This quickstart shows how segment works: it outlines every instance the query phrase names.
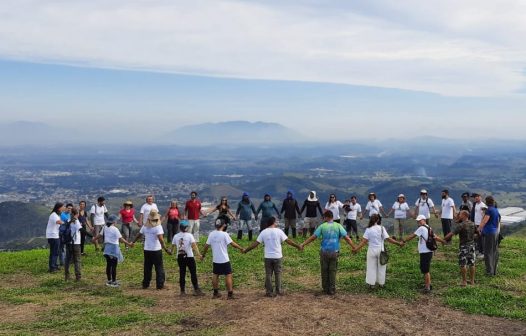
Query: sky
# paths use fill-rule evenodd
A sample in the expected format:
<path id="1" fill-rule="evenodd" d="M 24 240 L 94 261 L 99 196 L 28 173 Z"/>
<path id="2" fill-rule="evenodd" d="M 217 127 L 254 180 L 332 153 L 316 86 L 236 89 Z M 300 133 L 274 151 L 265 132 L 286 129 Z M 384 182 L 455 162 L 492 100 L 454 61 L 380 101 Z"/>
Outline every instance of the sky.
<path id="1" fill-rule="evenodd" d="M 151 0 L 120 1 L 5 0 L 0 3 L 0 124 L 23 120 L 58 125 L 97 123 L 91 134 L 117 138 L 148 133 L 149 137 L 190 124 L 236 120 L 277 122 L 317 139 L 387 138 L 429 135 L 460 138 L 525 138 L 526 113 L 526 2 L 509 0 L 493 1 L 349 1 L 323 0 L 275 1 L 195 0 L 191 1 Z"/>

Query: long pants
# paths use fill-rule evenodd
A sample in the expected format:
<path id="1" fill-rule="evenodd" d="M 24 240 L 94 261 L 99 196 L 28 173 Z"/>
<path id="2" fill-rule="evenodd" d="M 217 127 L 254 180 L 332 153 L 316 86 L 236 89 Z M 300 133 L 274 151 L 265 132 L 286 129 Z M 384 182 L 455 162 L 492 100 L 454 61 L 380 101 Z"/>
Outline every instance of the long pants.
<path id="1" fill-rule="evenodd" d="M 195 257 L 188 257 L 178 256 L 177 260 L 179 268 L 179 283 L 181 292 L 185 292 L 186 276 L 186 271 L 187 267 L 190 272 L 192 284 L 195 290 L 199 288 L 197 275 Z"/>
<path id="2" fill-rule="evenodd" d="M 121 229 L 122 235 L 125 240 L 130 241 L 130 237 L 132 236 L 132 228 L 131 223 L 123 223 L 121 227 Z"/>
<path id="3" fill-rule="evenodd" d="M 173 236 L 179 232 L 179 220 L 177 219 L 168 219 L 167 222 L 167 237 L 169 242 L 172 242 Z"/>
<path id="4" fill-rule="evenodd" d="M 273 273 L 274 274 L 275 282 L 275 288 L 276 294 L 282 293 L 282 258 L 265 258 L 265 274 L 266 272 L 265 281 L 266 294 L 273 294 L 272 278 Z"/>
<path id="5" fill-rule="evenodd" d="M 72 262 L 74 263 L 75 276 L 78 281 L 81 277 L 81 245 L 79 244 L 77 245 L 66 245 L 66 254 L 64 267 L 65 273 L 65 278 L 68 279 L 70 274 L 69 269 Z"/>
<path id="6" fill-rule="evenodd" d="M 189 220 L 189 227 L 187 232 L 191 233 L 196 241 L 199 242 L 199 236 L 200 220 L 196 219 L 198 220 Z"/>
<path id="7" fill-rule="evenodd" d="M 107 255 L 103 255 L 106 259 L 107 263 L 106 270 L 107 280 L 115 282 L 116 280 L 116 276 L 118 261 L 119 260 L 115 257 Z"/>
<path id="8" fill-rule="evenodd" d="M 372 286 L 376 285 L 377 283 L 382 286 L 385 284 L 386 272 L 386 265 L 380 265 L 380 258 L 381 247 L 377 247 L 373 248 L 369 247 L 367 253 L 367 262 L 366 279 L 366 283 Z"/>
<path id="9" fill-rule="evenodd" d="M 65 245 L 59 241 L 59 262 L 60 266 L 63 266 L 65 262 Z"/>
<path id="10" fill-rule="evenodd" d="M 451 230 L 452 219 L 441 218 L 442 228 L 443 232 L 443 236 L 445 236 L 452 231 Z"/>
<path id="11" fill-rule="evenodd" d="M 484 234 L 483 239 L 484 258 L 486 271 L 486 275 L 496 275 L 499 257 L 498 244 L 498 233 L 492 234 Z"/>
<path id="12" fill-rule="evenodd" d="M 338 253 L 326 254 L 322 252 L 320 254 L 321 275 L 322 283 L 322 288 L 325 293 L 330 294 L 334 294 L 336 287 L 336 276 L 338 264 Z"/>
<path id="13" fill-rule="evenodd" d="M 484 246 L 483 240 L 483 236 L 481 233 L 476 241 L 475 239 L 476 249 L 477 252 L 481 254 L 484 254 L 484 250 L 483 246 Z M 477 231 L 479 227 L 480 226 L 477 226 Z"/>
<path id="14" fill-rule="evenodd" d="M 92 237 L 92 235 L 88 233 L 85 225 L 84 225 L 82 230 L 80 230 L 81 237 L 80 248 L 81 254 L 85 252 L 84 251 L 86 239 L 87 236 Z"/>
<path id="15" fill-rule="evenodd" d="M 165 277 L 162 254 L 162 250 L 154 251 L 148 251 L 144 250 L 144 275 L 142 284 L 143 288 L 149 288 L 152 276 L 152 268 L 155 267 L 156 277 L 156 285 L 157 289 L 161 289 L 164 287 Z"/>
<path id="16" fill-rule="evenodd" d="M 50 251 L 49 258 L 49 272 L 54 271 L 58 269 L 58 262 L 60 243 L 60 239 L 56 238 L 56 239 L 52 238 L 48 238 L 48 242 Z"/>

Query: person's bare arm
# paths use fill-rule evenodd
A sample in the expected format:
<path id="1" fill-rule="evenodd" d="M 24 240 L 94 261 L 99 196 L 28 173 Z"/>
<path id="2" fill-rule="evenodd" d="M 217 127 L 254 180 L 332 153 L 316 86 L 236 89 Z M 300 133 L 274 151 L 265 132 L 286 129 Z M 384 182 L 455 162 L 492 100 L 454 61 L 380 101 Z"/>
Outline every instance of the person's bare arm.
<path id="1" fill-rule="evenodd" d="M 235 248 L 239 250 L 243 253 L 245 250 L 245 249 L 234 241 L 233 241 L 229 244 L 231 245 Z"/>
<path id="2" fill-rule="evenodd" d="M 358 245 L 353 249 L 353 253 L 356 253 L 368 243 L 368 240 L 364 238 L 362 238 L 362 239 Z"/>
<path id="3" fill-rule="evenodd" d="M 318 238 L 314 235 L 310 236 L 306 241 L 304 241 L 301 245 L 302 248 L 309 244 L 313 241 L 317 239 Z"/>
<path id="4" fill-rule="evenodd" d="M 209 248 L 209 245 L 207 244 L 205 244 L 203 252 L 200 259 L 201 261 L 204 260 L 205 257 Z"/>
<path id="5" fill-rule="evenodd" d="M 286 239 L 285 242 L 289 245 L 294 247 L 298 249 L 298 250 L 302 250 L 302 249 L 301 245 L 290 239 Z"/>
<path id="6" fill-rule="evenodd" d="M 355 246 L 351 239 L 350 240 L 349 236 L 345 236 L 343 237 L 344 239 L 351 248 L 353 251 L 355 247 Z"/>
<path id="7" fill-rule="evenodd" d="M 252 250 L 256 248 L 260 243 L 258 241 L 254 241 L 251 245 L 244 250 L 244 253 L 247 253 Z"/>

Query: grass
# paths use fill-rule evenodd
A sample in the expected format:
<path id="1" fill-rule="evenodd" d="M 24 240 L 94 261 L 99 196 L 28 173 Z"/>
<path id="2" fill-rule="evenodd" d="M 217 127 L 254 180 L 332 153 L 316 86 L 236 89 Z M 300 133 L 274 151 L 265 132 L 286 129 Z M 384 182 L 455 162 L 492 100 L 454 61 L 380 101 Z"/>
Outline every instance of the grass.
<path id="1" fill-rule="evenodd" d="M 46 273 L 48 250 L 40 250 L 0 253 L 0 308 L 20 313 L 10 320 L 0 320 L 0 334 L 18 335 L 49 334 L 70 334 L 74 335 L 127 333 L 136 334 L 146 333 L 143 327 L 148 326 L 148 334 L 155 335 L 165 333 L 170 329 L 175 335 L 183 329 L 187 320 L 192 318 L 192 312 L 182 312 L 176 307 L 161 306 L 160 296 L 155 291 L 141 292 L 140 287 L 142 276 L 142 247 L 138 244 L 135 248 L 125 252 L 126 261 L 118 266 L 118 277 L 124 285 L 119 289 L 105 287 L 105 259 L 90 246 L 87 250 L 88 256 L 83 258 L 83 280 L 77 283 L 63 281 L 63 273 Z M 484 277 L 483 261 L 478 263 L 476 285 L 463 288 L 458 286 L 460 279 L 457 264 L 457 240 L 450 246 L 440 247 L 432 263 L 433 296 L 448 306 L 473 314 L 480 314 L 520 320 L 526 320 L 526 244 L 523 238 L 506 237 L 501 248 L 499 275 L 495 277 Z M 348 246 L 343 247 L 339 265 L 337 288 L 340 292 L 373 295 L 383 298 L 416 301 L 423 298 L 419 291 L 422 285 L 416 242 L 412 241 L 405 248 L 389 245 L 391 256 L 388 267 L 386 288 L 370 293 L 365 284 L 365 264 L 366 248 L 356 255 L 352 255 Z M 290 293 L 320 290 L 319 269 L 319 241 L 305 247 L 305 252 L 300 252 L 284 244 L 284 287 Z M 263 290 L 264 281 L 263 250 L 262 246 L 246 255 L 236 250 L 230 251 L 234 272 L 235 290 Z M 176 282 L 178 276 L 175 258 L 164 255 L 167 280 L 171 285 L 171 290 L 163 291 L 162 295 L 172 296 L 178 292 Z M 201 286 L 206 293 L 211 290 L 211 256 L 198 264 L 198 273 Z M 222 329 L 209 326 L 196 327 L 185 333 L 192 335 L 209 335 L 220 334 Z M 248 242 L 244 239 L 241 244 L 248 247 Z M 204 244 L 204 236 L 199 245 Z"/>

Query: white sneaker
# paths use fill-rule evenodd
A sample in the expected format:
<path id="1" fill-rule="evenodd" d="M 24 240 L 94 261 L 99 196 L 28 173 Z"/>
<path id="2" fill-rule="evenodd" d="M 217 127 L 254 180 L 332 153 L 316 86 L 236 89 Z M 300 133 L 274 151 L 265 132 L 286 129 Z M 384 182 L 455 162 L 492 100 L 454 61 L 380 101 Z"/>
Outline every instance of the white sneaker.
<path id="1" fill-rule="evenodd" d="M 106 286 L 111 287 L 113 283 L 112 281 L 107 281 L 106 284 Z"/>
<path id="2" fill-rule="evenodd" d="M 120 287 L 120 284 L 116 281 L 114 282 L 112 282 L 110 286 L 114 288 L 116 288 Z"/>

